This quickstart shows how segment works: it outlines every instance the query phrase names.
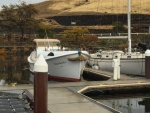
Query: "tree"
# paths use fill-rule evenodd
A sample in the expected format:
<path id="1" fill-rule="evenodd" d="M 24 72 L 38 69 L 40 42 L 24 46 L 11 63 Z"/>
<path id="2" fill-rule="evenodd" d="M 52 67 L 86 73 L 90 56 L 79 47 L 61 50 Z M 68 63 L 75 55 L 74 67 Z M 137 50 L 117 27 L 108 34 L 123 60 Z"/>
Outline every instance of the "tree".
<path id="1" fill-rule="evenodd" d="M 2 6 L 2 10 L 0 14 L 0 15 L 3 20 L 1 24 L 2 30 L 3 28 L 4 32 L 5 30 L 8 35 L 8 37 L 7 37 L 9 41 L 11 39 L 12 35 L 12 33 L 15 27 L 17 22 L 16 18 L 17 18 L 15 10 L 16 10 L 16 9 L 15 5 L 12 5 L 12 4 L 8 6 L 4 5 Z"/>
<path id="2" fill-rule="evenodd" d="M 30 33 L 32 28 L 33 29 L 36 27 L 37 23 L 37 22 L 34 18 L 35 15 L 39 13 L 38 12 L 34 7 L 32 4 L 26 4 L 25 2 L 21 2 L 21 4 L 17 5 L 16 4 L 17 10 L 16 9 L 17 13 L 17 18 L 18 16 L 17 20 L 17 24 L 19 27 L 21 31 L 22 37 L 22 39 L 25 31 L 26 30 L 28 30 L 29 34 Z"/>
<path id="3" fill-rule="evenodd" d="M 8 37 L 9 38 L 11 38 L 11 35 L 14 30 L 15 30 L 19 31 L 20 29 L 22 36 L 21 36 L 23 39 L 24 32 L 27 31 L 28 31 L 29 34 L 33 28 L 33 30 L 36 28 L 37 22 L 34 18 L 34 14 L 35 16 L 38 12 L 33 6 L 32 4 L 27 4 L 24 2 L 22 2 L 18 5 L 14 5 L 10 4 L 9 6 L 4 5 L 2 6 L 2 10 L 0 14 L 0 15 L 2 19 L 2 25 L 3 29 L 7 31 Z"/>
<path id="4" fill-rule="evenodd" d="M 39 37 L 42 38 L 47 37 L 54 38 L 55 35 L 52 28 L 51 27 L 51 26 L 43 24 L 42 22 L 41 25 L 40 23 L 38 29 Z"/>
<path id="5" fill-rule="evenodd" d="M 125 30 L 124 26 L 122 22 L 116 21 L 118 22 L 115 22 L 111 25 L 113 25 L 113 31 L 116 33 L 121 32 Z"/>
<path id="6" fill-rule="evenodd" d="M 79 48 L 83 45 L 82 38 L 84 34 L 88 33 L 88 29 L 84 28 L 77 27 L 73 27 L 73 28 L 68 30 L 64 30 L 64 31 L 60 33 L 63 34 L 63 35 L 60 40 L 61 40 L 61 44 L 63 47 L 67 47 L 72 48 L 72 47 L 77 48 Z"/>
<path id="7" fill-rule="evenodd" d="M 98 43 L 98 39 L 97 36 L 93 35 L 84 35 L 82 38 L 83 46 L 84 48 L 88 48 L 93 47 L 98 45 L 97 41 Z"/>

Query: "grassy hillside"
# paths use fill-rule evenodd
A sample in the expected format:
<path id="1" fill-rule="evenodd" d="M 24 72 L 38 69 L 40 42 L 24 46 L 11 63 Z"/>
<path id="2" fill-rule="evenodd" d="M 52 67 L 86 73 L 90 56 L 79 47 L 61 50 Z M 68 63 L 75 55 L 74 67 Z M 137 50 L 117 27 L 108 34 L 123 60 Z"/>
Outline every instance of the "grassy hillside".
<path id="1" fill-rule="evenodd" d="M 84 15 L 88 14 L 92 15 L 107 14 L 126 14 L 127 10 L 127 0 L 90 0 L 87 2 L 84 0 L 48 0 L 46 1 L 41 3 L 35 4 L 35 7 L 39 10 L 39 14 L 37 17 L 39 18 L 55 16 L 72 15 Z M 149 9 L 150 0 L 131 0 L 131 13 L 138 14 L 150 14 L 150 7 Z"/>

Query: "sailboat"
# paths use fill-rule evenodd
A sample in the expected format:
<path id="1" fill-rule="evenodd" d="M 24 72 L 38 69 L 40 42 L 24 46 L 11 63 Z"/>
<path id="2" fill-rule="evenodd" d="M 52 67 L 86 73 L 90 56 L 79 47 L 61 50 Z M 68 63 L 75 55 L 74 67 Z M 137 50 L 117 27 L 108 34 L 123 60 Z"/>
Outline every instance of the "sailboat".
<path id="1" fill-rule="evenodd" d="M 117 58 L 117 54 L 120 54 L 120 73 L 131 75 L 139 75 L 144 76 L 145 74 L 145 54 L 138 52 L 132 52 L 131 49 L 132 49 L 131 46 L 131 10 L 130 8 L 131 0 L 127 0 L 128 12 L 128 37 L 127 35 L 128 41 L 128 52 L 118 51 L 99 51 L 93 54 L 91 54 L 91 58 L 88 60 L 88 64 L 93 67 L 96 66 L 98 66 L 98 68 L 105 71 L 109 71 L 113 72 L 113 68 L 112 65 L 113 59 L 115 59 Z M 110 38 L 112 38 L 111 36 Z M 116 37 L 117 39 L 117 36 Z"/>

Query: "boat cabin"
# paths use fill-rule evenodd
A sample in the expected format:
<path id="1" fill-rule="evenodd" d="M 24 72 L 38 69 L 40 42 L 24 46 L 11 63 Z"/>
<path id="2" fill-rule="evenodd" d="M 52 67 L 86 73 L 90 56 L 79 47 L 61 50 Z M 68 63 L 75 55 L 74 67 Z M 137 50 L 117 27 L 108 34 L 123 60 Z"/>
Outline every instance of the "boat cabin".
<path id="1" fill-rule="evenodd" d="M 55 47 L 58 46 L 56 47 L 60 46 L 60 41 L 57 39 L 35 39 L 33 40 L 36 44 L 36 47 Z"/>
<path id="2" fill-rule="evenodd" d="M 44 51 L 60 51 L 61 50 L 60 47 L 61 49 L 60 45 L 60 41 L 57 39 L 35 39 L 32 41 L 34 41 L 36 45 L 36 49 L 37 55 Z"/>

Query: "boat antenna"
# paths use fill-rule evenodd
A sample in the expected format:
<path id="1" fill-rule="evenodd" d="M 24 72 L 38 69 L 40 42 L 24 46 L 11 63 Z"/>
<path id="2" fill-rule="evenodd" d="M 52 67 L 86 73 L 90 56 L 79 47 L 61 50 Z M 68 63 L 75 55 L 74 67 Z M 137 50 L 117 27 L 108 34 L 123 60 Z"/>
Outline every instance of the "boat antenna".
<path id="1" fill-rule="evenodd" d="M 45 30 L 46 37 L 48 40 L 48 37 L 46 29 Z"/>
<path id="2" fill-rule="evenodd" d="M 131 55 L 131 0 L 127 0 L 128 12 L 128 54 Z"/>
<path id="3" fill-rule="evenodd" d="M 48 39 L 48 37 L 46 29 L 45 30 L 46 38 Z M 50 48 L 50 44 L 48 40 L 48 48 L 49 46 Z"/>

